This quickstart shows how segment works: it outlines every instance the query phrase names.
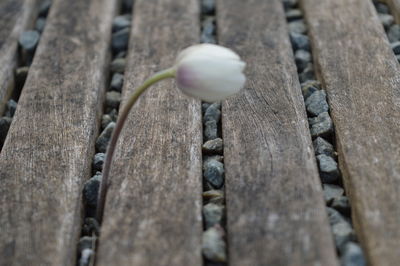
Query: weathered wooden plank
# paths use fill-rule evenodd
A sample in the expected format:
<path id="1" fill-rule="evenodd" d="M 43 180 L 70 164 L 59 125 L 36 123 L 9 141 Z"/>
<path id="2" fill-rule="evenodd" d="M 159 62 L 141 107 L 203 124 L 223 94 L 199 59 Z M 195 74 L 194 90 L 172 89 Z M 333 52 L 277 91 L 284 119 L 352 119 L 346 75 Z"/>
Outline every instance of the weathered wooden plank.
<path id="1" fill-rule="evenodd" d="M 36 0 L 2 0 L 0 3 L 0 114 L 3 113 L 5 105 L 11 94 L 14 84 L 14 70 L 16 65 L 17 55 L 18 39 L 21 32 L 30 24 L 31 24 L 36 14 Z"/>
<path id="2" fill-rule="evenodd" d="M 384 2 L 388 4 L 390 7 L 392 13 L 394 17 L 397 24 L 400 24 L 400 0 L 385 0 Z"/>
<path id="3" fill-rule="evenodd" d="M 174 83 L 170 80 L 149 89 L 133 109 L 120 139 L 110 177 L 111 185 L 108 191 L 102 226 L 97 259 L 97 265 L 202 265 L 201 248 L 202 223 L 201 216 L 201 195 L 202 191 L 201 172 L 201 109 L 199 101 L 187 98 L 175 89 Z M 175 56 L 179 50 L 199 41 L 198 4 L 197 0 L 139 0 L 135 2 L 133 25 L 123 96 L 125 100 L 130 93 L 148 77 L 156 72 L 173 64 Z"/>
<path id="4" fill-rule="evenodd" d="M 76 244 L 80 233 L 81 194 L 82 184 L 90 174 L 90 164 L 94 149 L 94 141 L 98 125 L 100 109 L 105 89 L 105 77 L 112 20 L 116 2 L 108 0 L 72 1 L 56 0 L 53 4 L 50 16 L 28 76 L 7 140 L 0 156 L 0 265 L 75 265 Z"/>
<path id="5" fill-rule="evenodd" d="M 304 105 L 289 40 L 282 3 L 278 0 L 260 1 L 220 0 L 218 8 L 218 38 L 221 44 L 232 48 L 240 54 L 248 64 L 246 72 L 248 79 L 247 87 L 240 95 L 223 103 L 223 117 L 222 122 L 225 147 L 224 152 L 226 176 L 226 184 L 228 247 L 230 265 L 338 265 L 322 196 L 322 192 L 309 132 Z"/>
<path id="6" fill-rule="evenodd" d="M 303 4 L 311 35 L 315 60 L 319 68 L 321 79 L 327 89 L 332 115 L 336 129 L 336 139 L 338 148 L 340 169 L 343 173 L 346 189 L 352 204 L 352 214 L 356 230 L 367 255 L 370 265 L 398 265 L 400 236 L 400 154 L 400 67 L 391 49 L 371 1 L 357 0 L 304 0 Z"/>

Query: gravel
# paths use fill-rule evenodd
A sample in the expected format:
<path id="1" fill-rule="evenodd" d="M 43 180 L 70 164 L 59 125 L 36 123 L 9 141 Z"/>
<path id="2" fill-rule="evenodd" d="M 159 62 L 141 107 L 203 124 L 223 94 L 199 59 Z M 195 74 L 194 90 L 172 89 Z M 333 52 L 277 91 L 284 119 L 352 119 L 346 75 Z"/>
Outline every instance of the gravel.
<path id="1" fill-rule="evenodd" d="M 223 163 L 220 162 L 215 160 L 207 160 L 203 165 L 203 175 L 206 181 L 211 184 L 214 188 L 218 189 L 221 188 L 224 182 L 224 167 Z"/>
<path id="2" fill-rule="evenodd" d="M 318 164 L 319 164 L 320 176 L 323 183 L 334 183 L 338 181 L 340 176 L 339 170 L 336 162 L 333 158 L 323 154 L 317 156 Z"/>
<path id="3" fill-rule="evenodd" d="M 328 113 L 324 112 L 314 118 L 309 118 L 309 122 L 311 127 L 310 132 L 311 130 L 311 135 L 313 138 L 322 137 L 326 139 L 330 138 L 333 132 L 333 124 L 331 119 Z"/>
<path id="4" fill-rule="evenodd" d="M 290 35 L 290 39 L 294 50 L 302 49 L 303 50 L 310 51 L 310 44 L 308 36 L 306 36 L 306 35 L 294 32 L 291 32 Z"/>
<path id="5" fill-rule="evenodd" d="M 215 12 L 215 0 L 202 0 L 201 3 L 201 11 L 203 15 L 213 15 Z"/>
<path id="6" fill-rule="evenodd" d="M 303 20 L 296 20 L 289 23 L 289 30 L 291 33 L 295 33 L 304 34 L 307 32 L 307 29 L 305 24 Z"/>
<path id="7" fill-rule="evenodd" d="M 311 60 L 311 56 L 310 52 L 301 49 L 296 51 L 294 56 L 295 58 L 295 62 L 299 73 L 303 71 L 307 67 Z"/>
<path id="8" fill-rule="evenodd" d="M 39 17 L 36 21 L 35 26 L 35 30 L 39 32 L 40 33 L 42 33 L 45 27 L 46 21 L 46 19 L 42 17 Z"/>
<path id="9" fill-rule="evenodd" d="M 286 17 L 287 21 L 292 22 L 290 21 L 297 20 L 298 20 L 302 18 L 302 14 L 301 10 L 297 9 L 293 9 L 286 12 Z"/>
<path id="10" fill-rule="evenodd" d="M 329 110 L 329 107 L 326 98 L 326 92 L 323 90 L 318 90 L 313 93 L 307 98 L 305 102 L 306 108 L 309 114 L 313 116 L 317 116 Z"/>
<path id="11" fill-rule="evenodd" d="M 45 17 L 47 16 L 51 6 L 52 1 L 50 0 L 42 0 L 40 5 L 39 8 L 39 14 L 38 12 L 39 17 Z"/>
<path id="12" fill-rule="evenodd" d="M 29 30 L 31 31 L 26 31 L 22 33 L 21 34 L 19 38 L 19 44 L 22 49 L 28 52 L 32 53 L 36 48 L 40 38 L 40 34 L 38 31 L 34 30 Z"/>
<path id="13" fill-rule="evenodd" d="M 85 236 L 90 236 L 94 233 L 97 237 L 99 235 L 100 227 L 100 226 L 97 220 L 93 218 L 89 217 L 90 218 L 85 218 L 84 223 L 82 227 L 82 235 Z"/>
<path id="14" fill-rule="evenodd" d="M 211 121 L 215 121 L 217 124 L 220 120 L 221 116 L 221 110 L 220 112 L 221 104 L 219 103 L 214 103 L 210 105 L 209 105 L 204 114 L 203 121 L 206 122 Z"/>
<path id="15" fill-rule="evenodd" d="M 318 90 L 319 90 L 319 82 L 318 82 L 314 80 L 310 80 L 303 83 L 301 84 L 302 94 L 303 94 L 303 98 L 306 99 L 311 95 Z"/>
<path id="16" fill-rule="evenodd" d="M 95 172 L 100 171 L 102 171 L 103 166 L 105 158 L 105 153 L 99 153 L 95 154 L 92 164 L 92 167 Z"/>
<path id="17" fill-rule="evenodd" d="M 123 75 L 119 73 L 114 73 L 111 80 L 110 86 L 110 90 L 112 90 L 116 91 L 121 92 L 124 80 L 124 75 Z"/>
<path id="18" fill-rule="evenodd" d="M 315 153 L 315 155 L 319 155 L 324 154 L 331 157 L 336 157 L 336 153 L 332 144 L 331 144 L 322 138 L 321 137 L 317 137 L 313 142 L 314 149 Z"/>
<path id="19" fill-rule="evenodd" d="M 312 63 L 309 63 L 306 68 L 305 68 L 303 72 L 300 73 L 299 77 L 300 83 L 303 83 L 309 80 L 311 80 L 315 79 L 315 75 Z"/>
<path id="20" fill-rule="evenodd" d="M 3 147 L 5 140 L 11 124 L 12 120 L 10 117 L 1 117 L 0 120 L 0 150 Z"/>
<path id="21" fill-rule="evenodd" d="M 128 46 L 129 40 L 130 31 L 130 27 L 126 28 L 124 28 L 112 34 L 112 47 L 113 51 L 115 54 L 122 51 L 126 50 Z"/>
<path id="22" fill-rule="evenodd" d="M 203 144 L 202 149 L 203 153 L 208 154 L 222 154 L 223 148 L 223 140 L 220 138 L 215 138 L 217 139 L 207 141 Z"/>
<path id="23" fill-rule="evenodd" d="M 95 209 L 97 205 L 97 201 L 100 183 L 101 183 L 101 174 L 102 173 L 98 172 L 92 177 L 84 184 L 83 193 L 84 200 L 87 206 L 91 208 Z M 92 217 L 91 214 L 90 217 Z"/>
<path id="24" fill-rule="evenodd" d="M 131 15 L 121 15 L 114 18 L 112 26 L 112 30 L 113 32 L 117 32 L 123 29 L 128 28 L 131 26 L 131 19 L 132 19 Z"/>
<path id="25" fill-rule="evenodd" d="M 16 111 L 17 106 L 17 102 L 16 102 L 12 99 L 10 99 L 7 103 L 5 112 L 5 116 L 8 117 L 12 118 L 14 115 Z"/>
<path id="26" fill-rule="evenodd" d="M 400 41 L 398 42 L 391 43 L 391 47 L 395 55 L 400 55 Z"/>
<path id="27" fill-rule="evenodd" d="M 364 258 L 364 255 L 359 245 L 353 242 L 348 242 L 350 243 L 345 244 L 341 251 L 342 255 L 341 260 L 341 266 L 366 266 L 367 264 Z"/>
<path id="28" fill-rule="evenodd" d="M 216 43 L 215 34 L 215 17 L 206 17 L 202 22 L 202 32 L 200 38 L 200 42 L 203 43 Z"/>
<path id="29" fill-rule="evenodd" d="M 390 42 L 396 42 L 400 41 L 400 25 L 396 24 L 395 24 L 391 26 L 388 31 L 388 38 Z"/>
<path id="30" fill-rule="evenodd" d="M 111 91 L 106 93 L 106 112 L 109 112 L 114 109 L 118 109 L 121 101 L 121 93 L 116 91 Z"/>
<path id="31" fill-rule="evenodd" d="M 203 214 L 205 226 L 206 230 L 207 229 L 217 224 L 221 224 L 224 216 L 224 206 L 217 204 L 213 203 L 209 203 L 203 206 Z"/>
<path id="32" fill-rule="evenodd" d="M 215 226 L 208 229 L 203 233 L 202 242 L 202 252 L 205 258 L 212 261 L 219 262 L 226 262 L 226 245 L 223 238 L 225 234 L 223 228 L 219 226 Z"/>
<path id="33" fill-rule="evenodd" d="M 283 0 L 283 2 L 285 9 L 295 8 L 298 4 L 298 0 Z"/>
<path id="34" fill-rule="evenodd" d="M 387 5 L 382 3 L 381 3 L 378 2 L 374 3 L 376 10 L 377 8 L 378 13 L 387 14 L 389 14 L 389 9 Z"/>
<path id="35" fill-rule="evenodd" d="M 218 138 L 218 126 L 216 121 L 214 120 L 210 121 L 205 122 L 204 127 L 204 134 L 205 140 L 212 140 Z"/>
<path id="36" fill-rule="evenodd" d="M 334 200 L 341 197 L 344 193 L 344 189 L 341 187 L 337 185 L 329 184 L 323 184 L 323 190 L 325 201 L 327 205 L 331 205 L 331 204 L 333 201 Z"/>
<path id="37" fill-rule="evenodd" d="M 112 122 L 107 125 L 107 126 L 102 132 L 99 136 L 96 141 L 96 148 L 97 152 L 101 153 L 105 153 L 109 142 L 111 138 L 112 133 L 115 127 L 115 123 L 113 122 Z"/>
<path id="38" fill-rule="evenodd" d="M 125 65 L 126 63 L 125 58 L 117 58 L 113 60 L 111 64 L 110 69 L 112 73 L 124 73 L 125 69 Z"/>
<path id="39" fill-rule="evenodd" d="M 386 30 L 390 28 L 390 26 L 394 23 L 394 19 L 392 15 L 386 14 L 378 14 L 378 16 L 381 22 Z"/>
<path id="40" fill-rule="evenodd" d="M 202 197 L 203 195 L 203 201 L 207 203 L 213 203 L 221 205 L 224 204 L 224 192 L 221 190 L 209 190 L 204 192 L 203 191 Z"/>
<path id="41" fill-rule="evenodd" d="M 348 197 L 344 196 L 342 196 L 334 198 L 330 206 L 341 213 L 342 214 L 346 216 L 350 216 L 351 210 Z"/>
<path id="42" fill-rule="evenodd" d="M 355 233 L 350 223 L 337 211 L 332 208 L 327 208 L 328 212 L 328 215 L 334 237 L 336 247 L 338 250 L 342 250 L 346 243 L 355 239 Z"/>

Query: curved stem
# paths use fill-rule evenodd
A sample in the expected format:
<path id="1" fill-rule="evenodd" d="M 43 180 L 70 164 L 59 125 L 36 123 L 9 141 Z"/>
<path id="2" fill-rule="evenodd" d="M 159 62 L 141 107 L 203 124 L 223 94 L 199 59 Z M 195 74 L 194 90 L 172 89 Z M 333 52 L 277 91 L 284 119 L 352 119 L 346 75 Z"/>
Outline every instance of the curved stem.
<path id="1" fill-rule="evenodd" d="M 97 204 L 96 217 L 99 223 L 101 223 L 104 209 L 106 195 L 106 191 L 109 184 L 108 180 L 109 178 L 110 168 L 117 142 L 119 137 L 128 115 L 131 109 L 141 94 L 149 87 L 155 83 L 162 80 L 167 78 L 171 78 L 175 77 L 176 70 L 174 68 L 170 68 L 157 73 L 153 76 L 145 81 L 142 85 L 133 92 L 119 114 L 110 142 L 107 149 L 105 161 L 103 167 L 102 176 L 102 180 L 100 186 Z"/>

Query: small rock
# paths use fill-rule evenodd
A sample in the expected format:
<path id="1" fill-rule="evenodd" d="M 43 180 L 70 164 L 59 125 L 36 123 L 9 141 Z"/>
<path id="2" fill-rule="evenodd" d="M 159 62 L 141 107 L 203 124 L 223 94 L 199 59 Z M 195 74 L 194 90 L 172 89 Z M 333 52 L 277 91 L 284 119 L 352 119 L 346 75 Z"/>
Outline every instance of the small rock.
<path id="1" fill-rule="evenodd" d="M 221 205 L 224 203 L 224 194 L 222 190 L 212 190 L 214 189 L 207 191 L 203 192 L 202 197 L 203 195 L 203 201 L 209 203 L 213 203 Z"/>
<path id="2" fill-rule="evenodd" d="M 94 257 L 94 251 L 91 249 L 85 249 L 81 252 L 80 256 L 81 254 L 79 261 L 79 266 L 90 266 L 90 262 L 92 258 L 93 255 Z"/>
<path id="3" fill-rule="evenodd" d="M 110 69 L 112 73 L 124 73 L 125 69 L 125 58 L 116 58 L 111 63 L 111 65 Z"/>
<path id="4" fill-rule="evenodd" d="M 221 262 L 226 262 L 226 245 L 224 239 L 223 239 L 225 234 L 223 230 L 220 226 L 215 226 L 208 229 L 203 233 L 202 242 L 202 252 L 205 258 L 212 261 Z"/>
<path id="5" fill-rule="evenodd" d="M 359 245 L 353 242 L 350 242 L 345 245 L 341 251 L 341 266 L 366 266 L 367 264 L 362 250 Z"/>
<path id="6" fill-rule="evenodd" d="M 109 142 L 113 131 L 115 127 L 115 123 L 113 122 L 112 122 L 108 124 L 108 125 L 102 132 L 99 136 L 96 141 L 96 148 L 97 152 L 101 153 L 105 153 Z"/>
<path id="7" fill-rule="evenodd" d="M 105 153 L 99 153 L 95 154 L 92 165 L 92 167 L 95 172 L 100 171 L 102 171 L 103 165 L 105 158 Z"/>
<path id="8" fill-rule="evenodd" d="M 210 103 L 205 102 L 203 103 L 202 104 L 202 113 L 204 116 L 204 114 L 209 106 L 212 104 Z"/>
<path id="9" fill-rule="evenodd" d="M 337 182 L 340 176 L 339 170 L 336 162 L 333 158 L 323 154 L 317 156 L 319 167 L 321 179 L 323 183 L 332 183 Z"/>
<path id="10" fill-rule="evenodd" d="M 203 171 L 204 169 L 203 175 L 206 181 L 210 183 L 214 188 L 221 188 L 224 182 L 224 166 L 222 163 L 215 160 L 209 160 L 203 163 Z"/>
<path id="11" fill-rule="evenodd" d="M 351 224 L 337 211 L 329 207 L 327 207 L 328 215 L 334 237 L 336 247 L 338 250 L 342 250 L 345 244 L 349 242 L 350 241 L 355 239 L 355 233 L 351 226 Z"/>
<path id="12" fill-rule="evenodd" d="M 311 127 L 310 132 L 311 130 L 311 135 L 313 138 L 320 137 L 327 139 L 329 139 L 331 136 L 333 132 L 333 124 L 331 119 L 328 113 L 324 112 L 325 113 L 321 113 L 318 117 L 314 118 L 310 118 L 309 121 Z"/>
<path id="13" fill-rule="evenodd" d="M 349 216 L 351 211 L 351 210 L 348 197 L 344 196 L 342 196 L 334 198 L 330 206 L 344 215 Z"/>
<path id="14" fill-rule="evenodd" d="M 83 192 L 83 197 L 86 204 L 87 205 L 91 208 L 95 208 L 97 205 L 98 194 L 102 176 L 100 172 L 97 172 L 94 176 L 89 179 L 84 185 Z"/>
<path id="15" fill-rule="evenodd" d="M 215 17 L 206 17 L 202 23 L 202 28 L 200 40 L 201 43 L 216 43 L 215 32 Z"/>
<path id="16" fill-rule="evenodd" d="M 315 154 L 315 155 L 319 155 L 324 154 L 331 157 L 336 157 L 336 154 L 334 150 L 333 145 L 328 142 L 322 138 L 318 137 L 313 141 L 313 143 Z"/>
<path id="17" fill-rule="evenodd" d="M 329 110 L 329 108 L 328 104 L 326 100 L 326 92 L 323 90 L 320 90 L 316 91 L 306 99 L 305 103 L 308 113 L 314 116 L 318 116 L 320 114 Z"/>
<path id="18" fill-rule="evenodd" d="M 396 24 L 395 24 L 391 26 L 388 31 L 388 38 L 391 43 L 400 41 L 400 25 Z"/>
<path id="19" fill-rule="evenodd" d="M 40 5 L 39 8 L 39 17 L 47 17 L 49 11 L 51 6 L 52 1 L 50 0 L 42 0 Z"/>
<path id="20" fill-rule="evenodd" d="M 294 50 L 298 50 L 300 49 L 308 51 L 310 51 L 310 42 L 308 36 L 306 36 L 306 35 L 294 32 L 290 32 L 290 39 Z"/>
<path id="21" fill-rule="evenodd" d="M 42 33 L 44 29 L 46 23 L 46 19 L 42 17 L 39 17 L 36 21 L 35 26 L 35 30 L 39 32 L 40 33 Z"/>
<path id="22" fill-rule="evenodd" d="M 131 26 L 131 15 L 119 15 L 121 16 L 116 16 L 113 21 L 112 27 L 112 31 L 115 32 L 117 32 L 123 29 L 128 28 Z"/>
<path id="23" fill-rule="evenodd" d="M 395 43 L 391 43 L 391 47 L 395 55 L 399 55 L 400 53 L 400 42 L 393 42 Z"/>
<path id="24" fill-rule="evenodd" d="M 14 115 L 16 111 L 17 106 L 17 102 L 16 102 L 12 99 L 10 99 L 7 103 L 6 107 L 5 116 L 12 118 Z"/>
<path id="25" fill-rule="evenodd" d="M 121 101 L 121 93 L 116 91 L 111 91 L 106 93 L 106 112 L 108 112 L 114 109 L 118 109 Z"/>
<path id="26" fill-rule="evenodd" d="M 215 12 L 215 0 L 202 0 L 201 3 L 201 11 L 203 15 L 213 15 Z"/>
<path id="27" fill-rule="evenodd" d="M 305 24 L 303 20 L 294 20 L 296 21 L 289 22 L 289 30 L 291 33 L 295 33 L 304 34 L 307 32 L 307 29 Z"/>
<path id="28" fill-rule="evenodd" d="M 91 236 L 93 233 L 98 236 L 99 234 L 99 230 L 100 228 L 99 224 L 97 220 L 93 218 L 85 218 L 84 223 L 82 227 L 82 234 L 87 236 Z"/>
<path id="29" fill-rule="evenodd" d="M 215 160 L 222 163 L 223 161 L 223 156 L 219 155 L 215 155 L 209 156 L 205 155 L 203 161 L 204 159 L 204 163 L 210 160 Z"/>
<path id="30" fill-rule="evenodd" d="M 78 244 L 78 249 L 79 253 L 86 249 L 92 249 L 93 245 L 93 244 L 96 240 L 96 237 L 86 236 L 82 237 L 81 237 Z"/>
<path id="31" fill-rule="evenodd" d="M 112 79 L 110 85 L 110 89 L 116 91 L 121 92 L 124 80 L 124 75 L 123 75 L 119 73 L 114 73 L 112 77 Z"/>
<path id="32" fill-rule="evenodd" d="M 10 117 L 1 117 L 0 120 L 0 150 L 3 147 L 5 140 L 11 124 L 12 120 Z"/>
<path id="33" fill-rule="evenodd" d="M 206 141 L 208 140 L 212 140 L 218 138 L 218 126 L 216 121 L 206 121 L 204 125 L 204 136 Z"/>
<path id="34" fill-rule="evenodd" d="M 217 124 L 220 120 L 221 114 L 220 107 L 221 109 L 221 104 L 219 103 L 213 103 L 206 109 L 203 120 L 204 122 L 205 123 L 209 121 L 215 121 Z"/>
<path id="35" fill-rule="evenodd" d="M 103 128 L 101 129 L 105 129 L 109 123 L 114 122 L 116 121 L 113 121 L 111 116 L 108 114 L 106 114 L 102 116 L 101 127 Z"/>
<path id="36" fill-rule="evenodd" d="M 19 38 L 19 44 L 23 50 L 25 50 L 28 52 L 32 52 L 35 50 L 40 38 L 40 34 L 39 32 L 34 30 L 29 30 L 31 31 L 26 31 L 21 34 Z"/>
<path id="37" fill-rule="evenodd" d="M 130 31 L 130 27 L 119 30 L 119 31 L 113 33 L 112 38 L 112 47 L 113 51 L 115 54 L 121 51 L 126 50 L 127 50 L 129 41 Z"/>
<path id="38" fill-rule="evenodd" d="M 205 225 L 206 230 L 207 229 L 217 224 L 221 224 L 223 219 L 224 213 L 224 206 L 215 204 L 216 203 L 209 203 L 203 206 L 203 213 Z"/>
<path id="39" fill-rule="evenodd" d="M 323 184 L 323 190 L 325 201 L 327 205 L 330 205 L 334 199 L 341 197 L 344 193 L 344 189 L 339 186 L 330 184 Z"/>
<path id="40" fill-rule="evenodd" d="M 314 80 L 310 80 L 306 82 L 301 84 L 301 86 L 303 97 L 305 100 L 312 94 L 316 91 L 320 89 L 319 84 L 319 82 Z"/>
<path id="41" fill-rule="evenodd" d="M 389 9 L 387 5 L 383 3 L 379 2 L 377 2 L 376 4 L 375 2 L 375 7 L 378 13 L 385 14 L 389 14 Z"/>
<path id="42" fill-rule="evenodd" d="M 215 138 L 217 139 L 210 140 L 204 143 L 202 147 L 203 152 L 207 154 L 221 154 L 223 150 L 223 140 L 220 138 Z"/>
<path id="43" fill-rule="evenodd" d="M 297 20 L 302 18 L 302 14 L 301 10 L 297 9 L 292 9 L 287 12 L 286 13 L 286 17 L 287 21 L 291 22 L 292 21 Z"/>
<path id="44" fill-rule="evenodd" d="M 378 14 L 378 16 L 381 22 L 386 30 L 389 29 L 390 26 L 394 23 L 394 19 L 392 15 L 386 14 Z"/>
<path id="45" fill-rule="evenodd" d="M 284 7 L 286 10 L 294 8 L 298 5 L 298 0 L 283 0 Z"/>
<path id="46" fill-rule="evenodd" d="M 294 56 L 295 58 L 296 65 L 299 73 L 301 73 L 308 65 L 311 61 L 311 55 L 308 51 L 299 49 L 301 50 L 299 50 L 296 51 Z"/>
<path id="47" fill-rule="evenodd" d="M 312 62 L 311 64 L 310 62 L 305 69 L 300 73 L 299 78 L 300 83 L 303 83 L 309 80 L 315 80 L 315 75 Z"/>

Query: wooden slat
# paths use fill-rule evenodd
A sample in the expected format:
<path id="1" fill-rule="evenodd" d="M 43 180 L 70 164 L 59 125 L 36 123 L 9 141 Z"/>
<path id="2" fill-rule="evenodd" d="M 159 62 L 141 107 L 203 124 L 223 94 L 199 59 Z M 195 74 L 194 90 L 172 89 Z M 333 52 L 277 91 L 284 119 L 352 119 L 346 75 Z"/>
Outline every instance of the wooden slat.
<path id="1" fill-rule="evenodd" d="M 90 176 L 90 164 L 94 149 L 94 142 L 98 126 L 99 114 L 104 92 L 108 50 L 111 31 L 111 24 L 116 1 L 104 0 L 72 1 L 55 0 L 48 21 L 20 99 L 18 108 L 0 157 L 0 265 L 75 265 L 75 256 L 81 221 L 81 192 L 84 179 Z"/>
<path id="2" fill-rule="evenodd" d="M 167 80 L 153 87 L 141 97 L 131 114 L 120 139 L 110 177 L 111 185 L 108 191 L 100 239 L 97 259 L 98 265 L 202 265 L 201 248 L 202 223 L 201 216 L 201 195 L 202 191 L 201 170 L 201 109 L 199 101 L 185 97 L 176 89 L 173 80 Z M 139 0 L 135 3 L 132 34 L 127 69 L 125 76 L 124 99 L 149 76 L 160 70 L 171 66 L 178 51 L 184 47 L 199 41 L 198 2 L 194 0 Z"/>
<path id="3" fill-rule="evenodd" d="M 337 265 L 336 255 L 323 201 L 320 182 L 311 143 L 305 110 L 289 40 L 282 3 L 278 0 L 262 1 L 220 0 L 218 8 L 218 38 L 221 44 L 232 48 L 238 52 L 248 64 L 246 71 L 248 81 L 245 90 L 236 97 L 223 103 L 223 118 L 222 122 L 225 147 L 224 152 L 226 176 L 227 218 L 229 257 L 230 265 Z"/>
<path id="4" fill-rule="evenodd" d="M 383 1 L 386 2 L 388 4 L 397 24 L 400 24 L 400 0 L 387 0 Z"/>
<path id="5" fill-rule="evenodd" d="M 400 76 L 400 67 L 391 49 L 371 1 L 359 0 L 304 0 L 303 4 L 311 35 L 314 54 L 321 78 L 327 90 L 333 119 L 335 125 L 340 167 L 343 174 L 346 189 L 351 201 L 353 218 L 356 230 L 367 255 L 370 265 L 398 265 L 400 236 Z"/>
<path id="6" fill-rule="evenodd" d="M 5 105 L 11 94 L 14 84 L 14 70 L 16 65 L 17 55 L 18 39 L 21 32 L 30 24 L 31 24 L 36 14 L 36 0 L 2 0 L 0 3 L 0 114 L 3 113 Z"/>

